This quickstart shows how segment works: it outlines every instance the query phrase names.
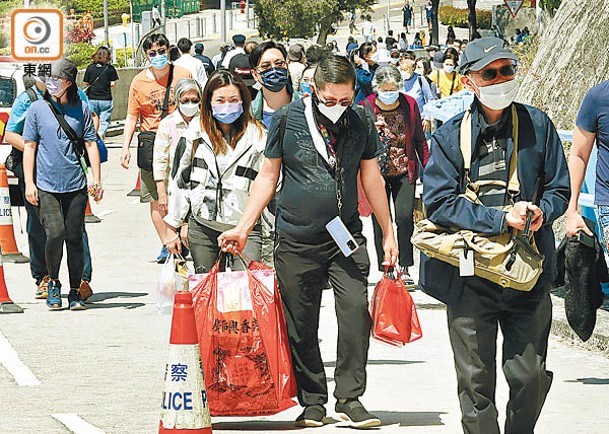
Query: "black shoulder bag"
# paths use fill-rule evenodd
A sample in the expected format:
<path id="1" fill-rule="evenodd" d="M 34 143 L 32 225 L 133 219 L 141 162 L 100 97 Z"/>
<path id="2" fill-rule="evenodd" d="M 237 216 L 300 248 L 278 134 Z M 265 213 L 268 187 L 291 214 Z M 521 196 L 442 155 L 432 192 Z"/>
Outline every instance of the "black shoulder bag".
<path id="1" fill-rule="evenodd" d="M 156 132 L 152 131 L 143 131 L 138 134 L 137 163 L 138 167 L 143 170 L 152 171 L 153 153 Z M 161 119 L 166 117 L 168 110 L 169 97 L 171 88 L 171 84 L 173 79 L 174 66 L 172 63 L 170 67 L 165 95 L 162 110 Z"/>
<path id="2" fill-rule="evenodd" d="M 59 113 L 57 109 L 48 98 L 47 93 L 44 97 L 45 102 L 47 103 L 60 126 L 74 147 L 75 152 L 86 175 L 87 171 L 87 167 L 90 167 L 90 162 L 86 151 L 84 138 L 78 136 L 65 119 L 63 115 Z"/>

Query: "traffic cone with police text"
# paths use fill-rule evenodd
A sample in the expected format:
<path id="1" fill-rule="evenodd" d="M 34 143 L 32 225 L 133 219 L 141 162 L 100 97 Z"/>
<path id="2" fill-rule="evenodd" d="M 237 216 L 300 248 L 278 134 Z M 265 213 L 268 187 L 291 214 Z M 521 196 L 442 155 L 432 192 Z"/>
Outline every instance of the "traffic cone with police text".
<path id="1" fill-rule="evenodd" d="M 174 304 L 170 339 L 169 360 L 165 367 L 164 389 L 162 399 L 159 433 L 177 433 L 212 434 L 211 421 L 202 369 L 192 298 L 192 294 L 187 291 L 176 292 Z"/>
<path id="2" fill-rule="evenodd" d="M 2 260 L 1 249 L 0 250 L 0 314 L 17 313 L 23 313 L 23 309 L 19 306 L 14 303 L 10 298 L 8 294 L 8 290 L 6 285 Z"/>
<path id="3" fill-rule="evenodd" d="M 137 179 L 135 188 L 130 192 L 126 195 L 129 197 L 136 197 L 140 196 L 141 192 L 141 178 L 139 173 L 138 172 L 138 177 Z"/>
<path id="4" fill-rule="evenodd" d="M 29 262 L 29 258 L 20 253 L 17 247 L 14 232 L 8 181 L 6 168 L 4 164 L 0 164 L 0 246 L 3 253 L 3 257 L 6 262 L 19 263 L 25 263 Z"/>

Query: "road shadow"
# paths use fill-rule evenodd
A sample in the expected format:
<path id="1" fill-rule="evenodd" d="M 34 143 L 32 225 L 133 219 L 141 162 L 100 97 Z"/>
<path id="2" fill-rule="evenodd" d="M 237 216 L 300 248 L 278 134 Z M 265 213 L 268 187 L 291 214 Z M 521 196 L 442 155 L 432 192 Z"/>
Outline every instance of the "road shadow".
<path id="1" fill-rule="evenodd" d="M 580 378 L 573 380 L 567 380 L 564 382 L 569 382 L 574 383 L 579 382 L 586 385 L 609 385 L 609 378 L 603 378 L 590 377 L 586 378 Z"/>
<path id="2" fill-rule="evenodd" d="M 398 360 L 368 360 L 367 365 L 406 365 L 424 363 L 424 361 L 420 361 Z M 324 362 L 324 366 L 328 368 L 336 368 L 336 361 L 331 361 L 329 362 Z"/>
<path id="3" fill-rule="evenodd" d="M 104 301 L 109 299 L 118 298 L 130 298 L 141 297 L 149 295 L 148 293 L 141 293 L 119 292 L 102 292 L 98 293 L 94 293 L 86 302 L 97 302 Z"/>
<path id="4" fill-rule="evenodd" d="M 217 431 L 230 430 L 248 432 L 259 432 L 282 431 L 300 430 L 304 428 L 294 426 L 294 421 L 290 420 L 291 421 L 245 421 L 225 422 L 213 423 L 213 431 Z"/>
<path id="5" fill-rule="evenodd" d="M 383 426 L 394 425 L 398 425 L 402 427 L 417 426 L 437 426 L 444 425 L 440 416 L 447 413 L 443 412 L 403 412 L 381 411 L 370 411 L 381 420 Z"/>
<path id="6" fill-rule="evenodd" d="M 86 310 L 97 309 L 122 308 L 129 309 L 134 309 L 145 306 L 145 303 L 128 303 L 130 302 L 124 303 L 90 303 L 88 300 L 86 303 Z"/>

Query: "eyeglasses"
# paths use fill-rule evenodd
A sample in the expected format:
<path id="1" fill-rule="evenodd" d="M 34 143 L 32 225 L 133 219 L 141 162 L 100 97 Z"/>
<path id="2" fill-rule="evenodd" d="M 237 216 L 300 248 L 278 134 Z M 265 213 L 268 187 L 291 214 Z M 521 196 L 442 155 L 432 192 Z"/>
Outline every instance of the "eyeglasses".
<path id="1" fill-rule="evenodd" d="M 318 94 L 318 98 L 321 103 L 327 107 L 333 107 L 337 105 L 337 104 L 343 107 L 347 107 L 351 105 L 353 102 L 353 98 L 345 99 L 338 101 L 334 100 L 324 101 L 320 99 Z"/>
<path id="2" fill-rule="evenodd" d="M 273 62 L 275 63 L 266 62 L 262 64 L 258 67 L 257 66 L 256 71 L 260 73 L 274 67 L 277 68 L 285 68 L 287 63 L 283 60 L 277 60 Z"/>
<path id="3" fill-rule="evenodd" d="M 147 53 L 150 58 L 155 57 L 158 55 L 163 55 L 166 53 L 166 49 L 160 49 L 158 50 L 151 50 Z"/>
<path id="4" fill-rule="evenodd" d="M 511 77 L 515 75 L 517 71 L 517 65 L 506 65 L 498 69 L 491 68 L 480 71 L 472 71 L 471 74 L 480 75 L 484 81 L 490 81 L 494 80 L 499 73 L 503 77 Z"/>

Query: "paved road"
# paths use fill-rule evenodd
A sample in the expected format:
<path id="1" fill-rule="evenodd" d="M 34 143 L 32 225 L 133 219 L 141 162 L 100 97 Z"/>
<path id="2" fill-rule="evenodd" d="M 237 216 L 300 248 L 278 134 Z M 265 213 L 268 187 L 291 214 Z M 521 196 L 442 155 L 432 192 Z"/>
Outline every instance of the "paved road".
<path id="1" fill-rule="evenodd" d="M 112 148 L 103 175 L 106 197 L 92 210 L 104 220 L 100 223 L 87 225 L 93 254 L 95 294 L 85 312 L 48 311 L 43 302 L 33 299 L 34 288 L 27 265 L 5 264 L 6 279 L 12 298 L 27 310 L 21 315 L 0 315 L 0 358 L 6 359 L 8 344 L 41 385 L 20 387 L 8 370 L 0 366 L 0 433 L 65 433 L 70 431 L 50 415 L 72 413 L 107 433 L 125 434 L 157 432 L 161 399 L 162 381 L 168 350 L 170 317 L 157 314 L 154 308 L 155 281 L 162 267 L 152 262 L 159 249 L 145 206 L 126 196 L 137 178 L 134 166 L 128 172 L 118 167 L 119 148 Z M 399 350 L 375 343 L 371 344 L 368 389 L 362 401 L 383 420 L 382 433 L 457 433 L 460 429 L 455 377 L 445 324 L 445 310 L 418 290 L 415 294 L 424 333 L 423 339 Z M 554 383 L 539 424 L 538 434 L 599 434 L 607 432 L 609 414 L 606 409 L 609 395 L 609 363 L 606 357 L 567 346 L 552 338 L 548 366 L 555 374 Z M 238 433 L 291 431 L 299 409 L 295 408 L 267 418 L 214 419 L 216 432 Z M 336 344 L 336 330 L 332 294 L 325 291 L 321 313 L 321 345 L 331 388 Z M 506 388 L 501 378 L 498 390 L 499 408 L 505 408 Z M 320 433 L 346 432 L 336 423 L 314 431 Z M 371 233 L 369 218 L 365 220 L 366 236 Z M 67 283 L 66 267 L 64 263 L 61 278 Z M 371 281 L 379 280 L 379 272 L 372 272 Z M 93 433 L 92 429 L 74 430 L 78 433 Z M 20 234 L 18 242 L 22 247 L 25 239 Z M 111 140 L 118 145 L 122 138 L 116 137 Z"/>

